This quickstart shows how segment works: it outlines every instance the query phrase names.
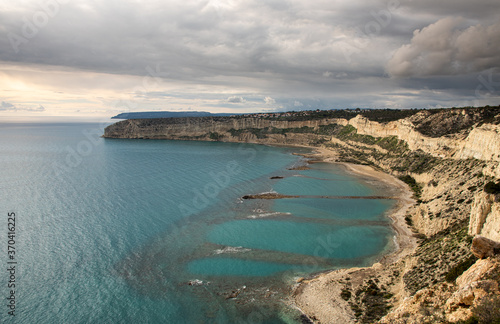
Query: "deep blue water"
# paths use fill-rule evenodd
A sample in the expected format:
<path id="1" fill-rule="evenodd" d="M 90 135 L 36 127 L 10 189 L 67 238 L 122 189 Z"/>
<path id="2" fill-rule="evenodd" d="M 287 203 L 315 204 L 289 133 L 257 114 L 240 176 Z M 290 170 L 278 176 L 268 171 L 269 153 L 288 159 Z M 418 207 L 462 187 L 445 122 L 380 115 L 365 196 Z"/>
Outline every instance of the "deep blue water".
<path id="1" fill-rule="evenodd" d="M 7 305 L 9 275 L 5 270 L 0 273 L 0 323 L 295 323 L 297 314 L 280 300 L 287 294 L 295 277 L 337 267 L 368 265 L 391 248 L 392 229 L 385 214 L 395 202 L 388 199 L 367 199 L 372 195 L 385 195 L 384 188 L 348 173 L 340 166 L 322 163 L 312 164 L 312 170 L 299 171 L 288 170 L 305 162 L 300 157 L 290 154 L 299 150 L 258 145 L 205 142 L 183 142 L 156 140 L 122 140 L 101 138 L 103 127 L 95 124 L 4 124 L 0 128 L 0 243 L 3 253 L 0 259 L 2 270 L 8 266 L 7 213 L 14 212 L 16 216 L 15 252 L 16 270 L 15 277 L 16 317 L 9 316 Z M 309 197 L 275 200 L 240 200 L 241 196 L 269 191 Z M 364 199 L 327 199 L 314 196 L 356 196 Z M 271 176 L 281 176 L 285 179 L 272 180 Z"/>

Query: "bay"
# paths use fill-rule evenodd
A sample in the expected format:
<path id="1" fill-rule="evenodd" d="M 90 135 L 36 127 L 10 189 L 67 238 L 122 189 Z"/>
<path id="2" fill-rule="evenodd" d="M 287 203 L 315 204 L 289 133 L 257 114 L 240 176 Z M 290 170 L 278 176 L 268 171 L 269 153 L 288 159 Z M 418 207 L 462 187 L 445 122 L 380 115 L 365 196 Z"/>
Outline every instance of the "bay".
<path id="1" fill-rule="evenodd" d="M 389 199 L 335 199 L 305 198 L 272 200 L 241 200 L 244 195 L 273 191 L 291 195 L 367 196 L 384 194 L 384 189 L 371 181 L 351 175 L 341 166 L 323 163 L 311 164 L 312 170 L 289 170 L 305 161 L 292 153 L 307 150 L 232 143 L 102 139 L 103 126 L 96 124 L 1 124 L 0 131 L 0 211 L 4 216 L 1 221 L 0 242 L 7 242 L 7 213 L 16 212 L 16 323 L 295 323 L 299 314 L 282 302 L 290 292 L 294 278 L 327 269 L 369 264 L 391 249 L 393 233 L 386 215 L 395 202 Z M 7 277 L 4 273 L 0 278 L 2 296 L 7 296 Z M 0 312 L 0 322 L 12 322 L 5 307 Z M 7 260 L 5 254 L 1 259 L 5 266 Z"/>

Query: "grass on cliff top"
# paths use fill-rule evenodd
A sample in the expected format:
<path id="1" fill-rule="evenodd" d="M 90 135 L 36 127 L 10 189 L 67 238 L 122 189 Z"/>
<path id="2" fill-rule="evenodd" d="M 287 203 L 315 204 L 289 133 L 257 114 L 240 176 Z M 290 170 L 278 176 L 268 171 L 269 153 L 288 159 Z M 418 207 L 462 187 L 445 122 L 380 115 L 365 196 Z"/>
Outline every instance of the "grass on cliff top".
<path id="1" fill-rule="evenodd" d="M 284 115 L 276 118 L 274 117 L 267 117 L 264 119 L 272 119 L 292 121 L 296 121 L 313 120 L 331 118 L 345 119 L 350 120 L 360 114 L 370 120 L 384 123 L 409 117 L 417 113 L 422 110 L 416 109 L 404 109 L 400 110 L 396 109 L 361 109 L 340 110 L 336 109 L 328 110 L 306 111 L 301 112 L 291 111 L 291 115 L 287 116 Z"/>
<path id="2" fill-rule="evenodd" d="M 357 134 L 357 129 L 351 125 L 346 125 L 336 131 L 333 135 L 339 139 L 344 141 L 348 140 L 357 142 L 369 145 L 376 145 L 386 150 L 391 153 L 396 153 L 398 154 L 403 153 L 409 150 L 407 143 L 402 140 L 399 140 L 397 136 L 379 137 L 375 137 L 368 135 Z"/>
<path id="3" fill-rule="evenodd" d="M 237 137 L 244 133 L 250 133 L 254 135 L 258 138 L 267 138 L 269 134 L 275 134 L 286 135 L 290 133 L 299 134 L 306 134 L 326 135 L 331 136 L 337 133 L 343 126 L 336 124 L 330 124 L 326 125 L 321 125 L 316 129 L 313 127 L 306 126 L 294 128 L 279 128 L 273 127 L 257 128 L 235 129 L 233 128 L 228 131 L 233 137 Z"/>

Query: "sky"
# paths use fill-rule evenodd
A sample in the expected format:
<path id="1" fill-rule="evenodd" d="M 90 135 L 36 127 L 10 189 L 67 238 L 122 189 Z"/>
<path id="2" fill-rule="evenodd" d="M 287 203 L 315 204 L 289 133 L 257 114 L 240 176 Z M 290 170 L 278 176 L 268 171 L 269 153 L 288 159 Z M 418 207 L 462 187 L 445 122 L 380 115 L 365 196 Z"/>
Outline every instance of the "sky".
<path id="1" fill-rule="evenodd" d="M 143 111 L 200 111 L 241 113 L 320 109 L 369 108 L 422 108 L 500 105 L 500 0 L 262 0 L 99 0 L 0 0 L 0 119 L 61 117 L 87 119 L 107 118 L 122 112 Z"/>

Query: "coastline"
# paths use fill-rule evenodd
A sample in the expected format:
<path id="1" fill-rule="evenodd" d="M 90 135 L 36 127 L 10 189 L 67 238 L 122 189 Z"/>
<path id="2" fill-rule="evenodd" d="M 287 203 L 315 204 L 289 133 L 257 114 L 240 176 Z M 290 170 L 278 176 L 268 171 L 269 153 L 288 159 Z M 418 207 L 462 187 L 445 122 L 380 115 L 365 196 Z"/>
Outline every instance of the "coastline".
<path id="1" fill-rule="evenodd" d="M 484 307 L 498 297 L 498 289 L 489 299 L 464 297 L 463 285 L 447 284 L 472 263 L 476 265 L 472 251 L 472 236 L 484 234 L 488 238 L 495 237 L 498 220 L 496 206 L 487 184 L 498 182 L 499 174 L 497 150 L 499 127 L 499 107 L 484 106 L 419 111 L 378 115 L 369 110 L 323 123 L 325 115 L 295 118 L 294 112 L 286 116 L 253 115 L 203 123 L 199 120 L 174 123 L 157 121 L 151 126 L 151 120 L 123 122 L 107 128 L 105 134 L 109 137 L 212 141 L 257 144 L 268 146 L 289 147 L 288 153 L 301 156 L 288 170 L 316 169 L 312 164 L 320 162 L 331 162 L 343 169 L 343 175 L 348 172 L 356 173 L 369 186 L 378 187 L 384 195 L 391 193 L 392 199 L 382 213 L 377 213 L 385 230 L 383 249 L 358 262 L 349 264 L 334 260 L 323 267 L 285 273 L 280 277 L 279 309 L 273 309 L 285 322 L 324 323 L 428 322 L 470 320 L 477 306 Z M 299 241 L 299 245 L 316 240 L 317 247 L 328 251 L 343 252 L 343 247 L 334 246 L 336 236 L 330 240 L 322 240 L 314 234 Z M 363 241 L 365 234 L 348 236 L 364 252 L 371 246 Z M 389 174 L 404 175 L 407 186 L 402 184 Z M 466 275 L 462 283 L 468 287 L 477 280 Z M 413 205 L 408 186 L 413 189 L 419 201 Z M 346 218 L 355 218 L 348 213 L 359 208 L 355 205 L 347 209 Z M 326 205 L 325 210 L 336 213 L 335 207 Z M 269 178 L 288 174 L 284 171 L 279 174 L 270 174 Z M 323 190 L 314 191 L 330 192 L 327 183 Z M 254 300 L 266 303 L 265 296 Z M 328 169 L 325 164 L 317 169 Z"/>
<path id="2" fill-rule="evenodd" d="M 311 323 L 356 323 L 357 319 L 350 303 L 342 298 L 342 294 L 347 284 L 353 292 L 365 285 L 366 280 L 375 278 L 383 285 L 389 287 L 390 291 L 395 297 L 391 302 L 398 301 L 404 296 L 403 284 L 394 282 L 392 276 L 396 262 L 416 249 L 416 239 L 406 224 L 405 219 L 405 212 L 415 202 L 412 198 L 413 193 L 406 184 L 389 174 L 376 170 L 370 166 L 343 162 L 338 162 L 338 155 L 336 151 L 328 148 L 297 144 L 257 143 L 247 142 L 251 144 L 279 147 L 299 148 L 311 150 L 307 153 L 292 153 L 309 159 L 308 164 L 321 162 L 342 165 L 347 171 L 385 184 L 395 192 L 394 196 L 397 204 L 385 214 L 392 220 L 391 225 L 395 232 L 393 240 L 395 246 L 370 267 L 357 267 L 317 272 L 306 277 L 287 283 L 290 294 L 283 300 L 289 309 L 294 309 L 303 314 L 304 323 L 307 323 L 306 317 Z"/>
<path id="3" fill-rule="evenodd" d="M 393 264 L 412 252 L 417 246 L 416 239 L 404 220 L 406 210 L 415 203 L 412 192 L 405 183 L 391 175 L 374 169 L 370 166 L 341 162 L 337 162 L 337 156 L 335 151 L 324 148 L 309 147 L 314 152 L 302 156 L 314 159 L 314 162 L 336 163 L 344 166 L 349 172 L 379 181 L 384 183 L 396 191 L 397 203 L 388 213 L 388 217 L 392 220 L 392 227 L 395 232 L 394 240 L 395 246 L 394 250 L 388 254 L 383 256 L 380 261 L 369 267 L 363 267 L 349 268 L 323 272 L 307 279 L 301 279 L 295 286 L 292 293 L 290 302 L 293 307 L 298 309 L 314 323 L 356 323 L 356 317 L 348 301 L 343 299 L 341 295 L 347 286 L 354 292 L 364 284 L 366 279 L 376 277 L 383 284 L 389 286 L 393 295 L 397 296 L 403 294 L 402 285 L 392 282 Z"/>

